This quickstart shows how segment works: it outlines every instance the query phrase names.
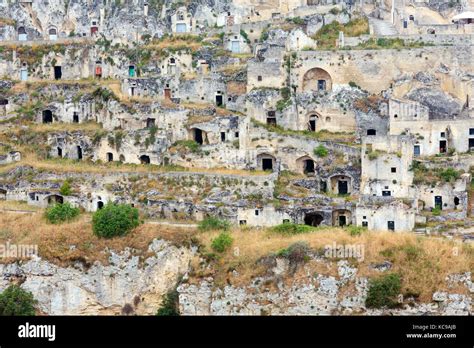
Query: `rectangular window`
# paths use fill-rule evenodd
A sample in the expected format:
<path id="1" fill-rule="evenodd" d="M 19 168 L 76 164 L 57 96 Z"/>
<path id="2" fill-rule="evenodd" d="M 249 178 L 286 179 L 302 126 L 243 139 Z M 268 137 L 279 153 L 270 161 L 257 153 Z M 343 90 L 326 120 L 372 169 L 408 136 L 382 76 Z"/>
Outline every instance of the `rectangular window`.
<path id="1" fill-rule="evenodd" d="M 259 216 L 259 211 L 257 208 L 255 211 L 255 216 Z"/>
<path id="2" fill-rule="evenodd" d="M 446 137 L 446 133 L 445 132 L 441 132 L 440 135 L 441 138 L 445 138 Z"/>
<path id="3" fill-rule="evenodd" d="M 362 227 L 368 227 L 368 222 L 367 221 L 363 221 L 362 223 Z"/>
<path id="4" fill-rule="evenodd" d="M 382 191 L 382 196 L 391 196 L 391 191 Z"/>
<path id="5" fill-rule="evenodd" d="M 414 156 L 419 156 L 421 153 L 421 149 L 420 145 L 414 145 Z"/>
<path id="6" fill-rule="evenodd" d="M 469 131 L 469 135 L 474 135 L 474 128 L 470 128 Z"/>
<path id="7" fill-rule="evenodd" d="M 396 167 L 392 167 L 391 169 L 391 173 L 396 173 L 397 172 Z"/>

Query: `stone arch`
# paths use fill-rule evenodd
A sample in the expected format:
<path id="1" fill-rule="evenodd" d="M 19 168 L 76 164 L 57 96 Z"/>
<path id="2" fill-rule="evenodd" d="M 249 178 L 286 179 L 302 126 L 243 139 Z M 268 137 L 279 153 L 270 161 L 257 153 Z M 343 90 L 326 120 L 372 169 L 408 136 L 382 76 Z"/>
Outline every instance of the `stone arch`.
<path id="1" fill-rule="evenodd" d="M 332 79 L 330 75 L 326 70 L 319 68 L 314 68 L 309 70 L 304 74 L 303 79 L 303 86 L 302 84 L 303 91 L 332 91 Z"/>
<path id="2" fill-rule="evenodd" d="M 315 227 L 320 225 L 324 220 L 324 216 L 322 213 L 318 212 L 306 212 L 304 216 L 304 224 L 306 225 L 313 226 Z"/>
<path id="3" fill-rule="evenodd" d="M 21 35 L 26 35 L 27 33 L 26 28 L 24 26 L 20 26 L 19 28 L 18 26 L 18 34 Z"/>
<path id="4" fill-rule="evenodd" d="M 140 159 L 141 164 L 150 164 L 151 162 L 150 157 L 147 155 L 141 155 L 139 159 Z"/>
<path id="5" fill-rule="evenodd" d="M 342 227 L 351 224 L 352 214 L 350 210 L 344 209 L 338 209 L 333 211 L 332 216 L 332 222 L 334 226 L 338 226 Z"/>
<path id="6" fill-rule="evenodd" d="M 201 145 L 205 144 L 209 144 L 207 133 L 201 129 L 197 128 L 194 128 L 190 129 L 190 135 L 191 139 L 195 141 L 199 144 Z"/>
<path id="7" fill-rule="evenodd" d="M 267 153 L 262 153 L 264 154 L 259 154 L 257 157 L 257 165 L 258 169 L 265 170 L 273 171 L 274 170 L 276 165 L 276 161 L 275 157 Z"/>
<path id="8" fill-rule="evenodd" d="M 352 191 L 353 180 L 351 176 L 342 174 L 335 174 L 330 177 L 330 182 L 331 192 L 340 195 L 350 194 Z"/>
<path id="9" fill-rule="evenodd" d="M 306 155 L 305 155 L 296 160 L 297 165 L 301 172 L 302 172 L 307 175 L 314 175 L 315 173 L 315 161 L 310 156 Z"/>
<path id="10" fill-rule="evenodd" d="M 317 112 L 312 112 L 308 114 L 307 119 L 307 129 L 310 131 L 317 131 L 318 129 L 318 124 L 322 118 L 320 114 Z"/>
<path id="11" fill-rule="evenodd" d="M 64 203 L 64 199 L 61 195 L 53 194 L 46 197 L 45 196 L 45 201 L 46 199 L 48 205 L 55 204 L 62 204 Z"/>

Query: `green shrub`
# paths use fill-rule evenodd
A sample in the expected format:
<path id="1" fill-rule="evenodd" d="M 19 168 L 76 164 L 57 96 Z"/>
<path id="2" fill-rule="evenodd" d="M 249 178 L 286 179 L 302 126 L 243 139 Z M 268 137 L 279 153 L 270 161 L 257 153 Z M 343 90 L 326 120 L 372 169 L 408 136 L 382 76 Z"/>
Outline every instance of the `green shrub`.
<path id="1" fill-rule="evenodd" d="M 292 235 L 304 233 L 307 233 L 315 230 L 315 228 L 311 226 L 298 224 L 287 222 L 286 222 L 279 225 L 273 227 L 271 230 L 278 233 L 286 235 Z"/>
<path id="2" fill-rule="evenodd" d="M 439 216 L 441 213 L 441 209 L 438 207 L 436 207 L 432 209 L 432 212 L 433 216 Z"/>
<path id="3" fill-rule="evenodd" d="M 198 229 L 201 231 L 205 231 L 222 230 L 226 231 L 230 229 L 230 224 L 228 221 L 219 219 L 214 217 L 206 217 L 205 219 L 200 222 L 199 221 Z"/>
<path id="4" fill-rule="evenodd" d="M 34 298 L 32 293 L 22 289 L 16 285 L 11 285 L 3 291 L 0 295 L 0 316 L 31 316 L 35 315 L 35 306 L 37 302 Z"/>
<path id="5" fill-rule="evenodd" d="M 115 204 L 109 203 L 101 209 L 95 212 L 92 219 L 94 232 L 98 237 L 111 238 L 117 236 L 124 236 L 135 228 L 140 225 L 138 209 L 132 207 L 126 204 Z"/>
<path id="6" fill-rule="evenodd" d="M 355 236 L 360 235 L 364 230 L 365 232 L 366 228 L 361 226 L 351 225 L 350 224 L 347 228 L 348 231 L 351 236 Z"/>
<path id="7" fill-rule="evenodd" d="M 398 305 L 396 297 L 400 293 L 401 285 L 401 280 L 398 274 L 392 273 L 383 276 L 376 279 L 371 279 L 369 282 L 369 286 L 368 295 L 366 301 L 366 308 L 380 308 L 384 307 L 393 308 Z"/>
<path id="8" fill-rule="evenodd" d="M 182 140 L 175 142 L 174 146 L 182 146 L 188 148 L 191 152 L 196 153 L 200 151 L 201 150 L 200 145 L 200 144 L 193 140 Z"/>
<path id="9" fill-rule="evenodd" d="M 448 168 L 443 170 L 439 173 L 439 176 L 446 182 L 452 182 L 459 178 L 460 177 L 460 173 L 454 169 L 452 168 Z"/>
<path id="10" fill-rule="evenodd" d="M 50 207 L 46 210 L 45 215 L 47 221 L 53 224 L 59 224 L 65 222 L 70 221 L 77 217 L 80 213 L 80 209 L 72 206 L 70 203 L 67 202 L 63 204 L 56 204 Z"/>
<path id="11" fill-rule="evenodd" d="M 60 192 L 61 195 L 66 196 L 70 196 L 72 194 L 72 190 L 70 181 L 68 180 L 66 180 L 62 185 L 59 192 Z"/>
<path id="12" fill-rule="evenodd" d="M 212 241 L 211 246 L 214 251 L 222 253 L 223 252 L 230 248 L 233 242 L 233 239 L 230 234 L 226 232 L 222 232 L 219 236 Z"/>
<path id="13" fill-rule="evenodd" d="M 282 250 L 278 251 L 276 255 L 288 259 L 290 266 L 290 273 L 294 273 L 299 265 L 304 263 L 308 261 L 310 257 L 309 256 L 311 249 L 306 242 L 299 241 L 292 244 L 287 248 Z"/>
<path id="14" fill-rule="evenodd" d="M 321 144 L 313 150 L 314 154 L 319 157 L 326 157 L 328 155 L 328 151 L 326 147 Z"/>
<path id="15" fill-rule="evenodd" d="M 179 316 L 180 314 L 178 308 L 179 293 L 178 293 L 176 289 L 167 293 L 162 305 L 158 310 L 156 315 L 159 316 Z"/>

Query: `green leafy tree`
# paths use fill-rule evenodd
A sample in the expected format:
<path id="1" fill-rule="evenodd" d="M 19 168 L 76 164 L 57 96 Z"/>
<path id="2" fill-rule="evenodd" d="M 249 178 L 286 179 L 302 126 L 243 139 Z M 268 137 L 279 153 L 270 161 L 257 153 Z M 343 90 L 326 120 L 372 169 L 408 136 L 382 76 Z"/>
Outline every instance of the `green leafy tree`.
<path id="1" fill-rule="evenodd" d="M 111 238 L 117 236 L 124 236 L 135 228 L 140 224 L 138 209 L 132 207 L 126 204 L 115 204 L 109 203 L 101 209 L 95 212 L 92 219 L 94 232 L 98 237 Z"/>
<path id="2" fill-rule="evenodd" d="M 0 316 L 31 316 L 35 315 L 35 306 L 37 302 L 34 298 L 31 292 L 26 291 L 22 289 L 17 285 L 11 285 L 3 291 L 0 295 Z"/>
<path id="3" fill-rule="evenodd" d="M 80 208 L 74 207 L 69 203 L 67 202 L 62 204 L 56 204 L 50 207 L 46 210 L 45 215 L 47 221 L 53 224 L 58 224 L 70 221 L 77 217 L 80 213 Z"/>
<path id="4" fill-rule="evenodd" d="M 219 236 L 212 241 L 211 246 L 214 251 L 222 253 L 230 248 L 233 242 L 233 239 L 230 234 L 226 232 L 222 232 Z"/>

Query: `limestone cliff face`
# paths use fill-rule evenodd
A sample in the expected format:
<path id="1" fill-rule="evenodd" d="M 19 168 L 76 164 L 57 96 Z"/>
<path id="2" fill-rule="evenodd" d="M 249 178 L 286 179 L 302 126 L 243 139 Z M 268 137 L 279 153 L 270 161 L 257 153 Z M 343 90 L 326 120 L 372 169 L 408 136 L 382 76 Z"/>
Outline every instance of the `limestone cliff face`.
<path id="1" fill-rule="evenodd" d="M 87 270 L 78 265 L 76 267 L 62 268 L 40 259 L 35 259 L 22 264 L 0 265 L 0 292 L 11 282 L 19 278 L 23 280 L 22 288 L 32 292 L 38 301 L 39 307 L 44 313 L 52 315 L 73 315 L 120 314 L 124 305 L 129 304 L 133 307 L 136 314 L 154 314 L 160 306 L 163 295 L 175 287 L 181 275 L 186 273 L 193 254 L 193 250 L 183 247 L 176 247 L 167 242 L 160 240 L 156 240 L 149 246 L 149 250 L 153 255 L 144 260 L 141 265 L 137 256 L 132 256 L 128 250 L 118 254 L 112 253 L 109 265 L 95 264 Z"/>
<path id="2" fill-rule="evenodd" d="M 285 283 L 277 278 L 257 278 L 250 284 L 241 287 L 231 286 L 226 286 L 222 289 L 214 286 L 212 278 L 208 278 L 197 284 L 183 284 L 178 287 L 180 308 L 181 315 L 352 315 L 467 315 L 472 314 L 472 296 L 474 289 L 470 273 L 452 276 L 449 280 L 453 285 L 458 284 L 465 286 L 469 289 L 470 295 L 450 294 L 443 292 L 438 292 L 434 294 L 432 303 L 417 303 L 406 299 L 402 308 L 390 310 L 368 309 L 364 306 L 368 288 L 367 277 L 357 277 L 357 268 L 352 267 L 345 261 L 339 261 L 338 266 L 338 276 L 315 275 L 308 272 L 305 279 L 292 280 L 291 284 Z M 274 273 L 279 274 L 285 268 L 284 261 L 280 260 L 280 265 L 275 268 Z M 276 289 L 271 286 L 276 279 Z"/>

